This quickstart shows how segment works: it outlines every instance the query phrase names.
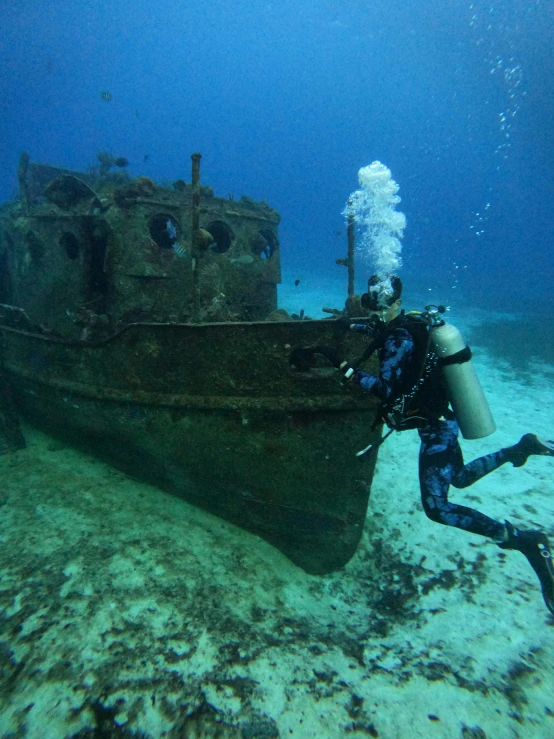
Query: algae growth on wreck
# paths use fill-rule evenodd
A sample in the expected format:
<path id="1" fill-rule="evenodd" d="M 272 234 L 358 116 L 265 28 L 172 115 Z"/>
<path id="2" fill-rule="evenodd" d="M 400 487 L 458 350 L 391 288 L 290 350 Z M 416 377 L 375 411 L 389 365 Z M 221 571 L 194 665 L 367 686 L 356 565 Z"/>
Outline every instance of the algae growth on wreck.
<path id="1" fill-rule="evenodd" d="M 490 440 L 462 442 L 466 461 L 510 445 L 528 431 L 552 439 L 552 211 L 552 12 L 545 0 L 314 2 L 304 0 L 192 3 L 98 0 L 86 3 L 3 3 L 0 177 L 0 417 L 5 426 L 0 459 L 0 736 L 4 739 L 178 739 L 186 738 L 279 739 L 544 739 L 554 734 L 554 630 L 528 562 L 477 536 L 435 524 L 422 511 L 417 475 L 418 434 L 393 435 L 374 457 L 355 457 L 374 440 L 372 399 L 342 385 L 323 357 L 309 372 L 290 372 L 291 350 L 324 343 L 352 363 L 367 346 L 337 328 L 330 308 L 355 316 L 374 264 L 357 251 L 354 274 L 344 210 L 359 168 L 379 159 L 395 173 L 406 221 L 401 275 L 406 309 L 442 303 L 468 343 L 498 429 Z M 535 458 L 521 469 L 506 466 L 469 489 L 451 490 L 452 500 L 554 537 L 551 460 Z M 189 154 L 203 153 L 195 206 Z"/>
<path id="2" fill-rule="evenodd" d="M 291 346 L 337 345 L 342 352 L 362 354 L 364 342 L 346 334 L 334 319 L 295 319 L 277 306 L 277 284 L 280 280 L 279 215 L 265 203 L 215 197 L 211 188 L 200 185 L 200 154 L 192 154 L 192 184 L 179 180 L 169 190 L 142 176 L 132 180 L 103 174 L 81 175 L 38 164 L 23 154 L 18 171 L 21 199 L 2 211 L 1 238 L 4 273 L 0 310 L 3 341 L 3 380 L 11 396 L 10 417 L 19 412 L 43 429 L 115 464 L 126 472 L 180 496 L 269 540 L 308 571 L 324 573 L 343 565 L 354 553 L 362 532 L 376 456 L 368 453 L 356 466 L 342 464 L 353 444 L 362 449 L 378 437 L 379 427 L 370 428 L 378 402 L 362 394 L 345 393 L 331 364 L 323 357 L 310 373 L 299 373 L 290 365 Z"/>

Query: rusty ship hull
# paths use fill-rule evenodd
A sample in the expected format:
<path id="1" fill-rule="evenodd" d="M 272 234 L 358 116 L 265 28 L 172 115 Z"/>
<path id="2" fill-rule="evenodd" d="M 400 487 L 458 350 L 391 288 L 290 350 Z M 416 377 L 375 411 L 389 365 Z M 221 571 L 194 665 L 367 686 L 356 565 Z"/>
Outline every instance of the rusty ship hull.
<path id="1" fill-rule="evenodd" d="M 7 320 L 0 325 L 4 374 L 14 394 L 19 412 L 48 433 L 68 440 L 105 459 L 135 477 L 148 481 L 266 539 L 309 573 L 320 574 L 342 567 L 354 554 L 363 529 L 376 455 L 354 456 L 380 433 L 369 431 L 376 404 L 366 396 L 345 393 L 331 367 L 304 374 L 291 372 L 287 364 L 288 344 L 309 345 L 336 342 L 336 332 L 330 321 L 188 325 L 134 324 L 98 344 L 65 341 L 7 325 Z M 358 350 L 354 338 L 345 351 Z"/>
<path id="2" fill-rule="evenodd" d="M 309 573 L 324 573 L 343 566 L 354 554 L 362 532 L 377 452 L 358 458 L 354 454 L 378 438 L 381 428 L 371 429 L 378 401 L 339 382 L 338 373 L 325 360 L 308 372 L 295 372 L 289 365 L 290 348 L 330 344 L 350 358 L 361 354 L 365 343 L 352 332 L 342 332 L 334 320 L 302 320 L 277 308 L 277 285 L 281 280 L 278 226 L 281 216 L 263 201 L 215 197 L 210 187 L 199 188 L 199 154 L 193 154 L 192 185 L 180 180 L 168 189 L 143 176 L 134 180 L 105 170 L 87 175 L 33 163 L 23 153 L 19 169 L 20 198 L 0 211 L 0 383 L 3 397 L 13 396 L 15 410 L 43 429 L 99 455 L 138 479 L 146 480 L 268 540 Z M 13 415 L 0 401 L 0 419 L 17 435 Z"/>

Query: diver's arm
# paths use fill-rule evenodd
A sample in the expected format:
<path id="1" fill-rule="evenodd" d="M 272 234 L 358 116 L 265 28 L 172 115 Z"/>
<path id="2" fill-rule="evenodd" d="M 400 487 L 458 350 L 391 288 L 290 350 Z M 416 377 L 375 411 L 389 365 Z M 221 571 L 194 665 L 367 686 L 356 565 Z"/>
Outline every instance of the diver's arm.
<path id="1" fill-rule="evenodd" d="M 379 321 L 371 321 L 366 324 L 351 323 L 349 327 L 352 331 L 374 338 L 380 333 L 384 324 Z"/>
<path id="2" fill-rule="evenodd" d="M 365 391 L 370 393 L 383 400 L 388 399 L 393 393 L 414 353 L 414 342 L 409 332 L 404 329 L 398 329 L 385 341 L 380 358 L 381 362 L 379 376 L 375 376 L 357 369 L 351 377 L 351 381 Z"/>

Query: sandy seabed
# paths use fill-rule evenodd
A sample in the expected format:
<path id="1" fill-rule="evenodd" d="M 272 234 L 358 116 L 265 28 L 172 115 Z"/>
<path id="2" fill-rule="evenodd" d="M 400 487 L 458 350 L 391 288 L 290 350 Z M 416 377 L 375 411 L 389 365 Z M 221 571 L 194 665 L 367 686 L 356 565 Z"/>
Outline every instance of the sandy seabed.
<path id="1" fill-rule="evenodd" d="M 343 570 L 323 577 L 308 576 L 266 542 L 27 427 L 27 449 L 0 459 L 0 737 L 62 739 L 69 737 L 207 737 L 324 739 L 338 737 L 509 739 L 554 737 L 554 622 L 543 603 L 535 575 L 520 553 L 502 551 L 485 539 L 432 523 L 422 513 L 417 477 L 418 438 L 415 432 L 393 435 L 380 451 L 364 534 L 357 554 Z M 462 443 L 467 460 L 513 443 L 527 430 L 552 438 L 552 367 L 538 367 L 521 382 L 505 364 L 476 351 L 479 374 L 499 430 L 488 439 Z M 554 539 L 554 460 L 534 458 L 521 470 L 507 465 L 468 489 L 452 491 L 452 499 L 526 528 L 542 527 Z M 306 311 L 320 298 L 303 294 Z"/>

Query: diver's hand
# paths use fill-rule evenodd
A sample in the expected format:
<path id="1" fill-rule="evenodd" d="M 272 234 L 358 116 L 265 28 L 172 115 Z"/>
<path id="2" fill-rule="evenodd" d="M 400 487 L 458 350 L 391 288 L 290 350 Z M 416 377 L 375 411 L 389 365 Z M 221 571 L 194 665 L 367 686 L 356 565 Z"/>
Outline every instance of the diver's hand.
<path id="1" fill-rule="evenodd" d="M 343 376 L 345 382 L 349 381 L 353 376 L 355 372 L 354 366 L 353 368 L 348 362 L 344 361 L 339 365 L 339 370 Z"/>
<path id="2" fill-rule="evenodd" d="M 350 380 L 356 370 L 346 361 L 341 358 L 338 351 L 334 347 L 326 346 L 317 346 L 312 348 L 296 348 L 289 354 L 289 363 L 292 368 L 301 371 L 308 371 L 314 366 L 315 362 L 314 354 L 320 354 L 326 358 L 342 375 L 345 381 Z"/>
<path id="3" fill-rule="evenodd" d="M 377 333 L 381 331 L 386 326 L 386 322 L 381 319 L 378 315 L 372 315 L 366 323 L 367 328 L 371 331 Z"/>
<path id="4" fill-rule="evenodd" d="M 335 368 L 337 368 L 343 377 L 345 382 L 351 379 L 355 371 L 353 367 L 346 361 L 341 358 L 338 351 L 334 347 L 322 346 L 314 347 L 314 351 L 321 354 L 327 358 Z"/>
<path id="5" fill-rule="evenodd" d="M 338 369 L 342 361 L 343 361 L 338 352 L 334 347 L 326 346 L 315 346 L 313 351 L 322 355 L 327 358 L 330 363 L 336 368 Z"/>
<path id="6" fill-rule="evenodd" d="M 289 356 L 289 364 L 292 369 L 303 372 L 310 370 L 314 365 L 314 355 L 315 353 L 313 349 L 299 347 L 292 350 Z"/>

